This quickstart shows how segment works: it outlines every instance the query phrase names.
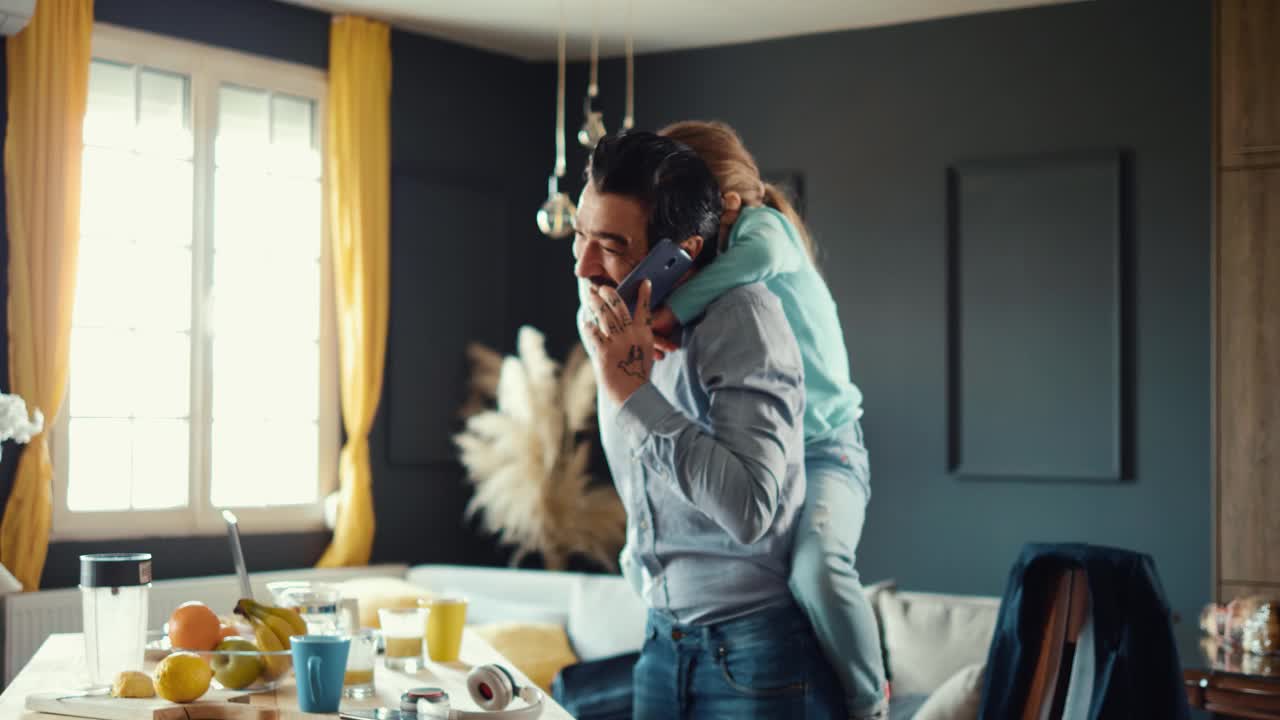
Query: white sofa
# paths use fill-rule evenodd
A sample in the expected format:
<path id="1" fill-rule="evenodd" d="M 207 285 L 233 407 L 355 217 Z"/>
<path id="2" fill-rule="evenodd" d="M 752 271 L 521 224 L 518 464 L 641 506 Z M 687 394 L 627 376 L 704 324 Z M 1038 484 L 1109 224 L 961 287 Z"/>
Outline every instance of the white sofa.
<path id="1" fill-rule="evenodd" d="M 621 576 L 451 565 L 384 565 L 336 570 L 305 569 L 252 575 L 255 592 L 265 596 L 265 583 L 275 580 L 306 579 L 338 583 L 365 576 L 408 581 L 400 584 L 438 593 L 462 593 L 469 599 L 468 622 L 476 625 L 500 622 L 551 622 L 564 626 L 572 651 L 583 662 L 639 650 L 643 635 L 645 609 Z M 999 605 L 998 598 L 898 592 L 890 581 L 867 586 L 868 595 L 881 625 L 896 699 L 923 698 L 938 694 L 943 685 L 972 685 L 985 660 Z M 24 665 L 50 632 L 80 632 L 80 592 L 75 588 L 6 596 L 4 602 L 5 683 Z M 173 607 L 186 600 L 200 600 L 217 609 L 233 607 L 239 591 L 234 575 L 155 582 L 151 597 L 151 626 L 159 629 Z M 923 713 L 922 719 L 965 718 L 971 715 Z"/>
<path id="2" fill-rule="evenodd" d="M 977 692 L 999 609 L 999 598 L 898 591 L 890 580 L 867 586 L 866 591 L 881 627 L 895 697 L 903 710 L 893 715 L 930 720 L 963 720 L 977 716 Z M 565 626 L 572 649 L 583 662 L 638 650 L 643 637 L 645 609 L 621 576 L 612 576 L 511 569 L 427 565 L 410 568 L 405 578 L 415 585 L 437 592 L 462 592 L 470 598 L 469 621 L 477 624 L 508 621 L 557 622 Z"/>
<path id="3" fill-rule="evenodd" d="M 555 622 L 565 627 L 572 648 L 580 660 L 589 661 L 638 650 L 642 642 L 646 612 L 644 607 L 621 576 L 528 570 L 438 565 L 425 565 L 409 568 L 405 578 L 411 583 L 436 592 L 459 592 L 469 597 L 468 622 L 476 624 L 517 621 Z"/>

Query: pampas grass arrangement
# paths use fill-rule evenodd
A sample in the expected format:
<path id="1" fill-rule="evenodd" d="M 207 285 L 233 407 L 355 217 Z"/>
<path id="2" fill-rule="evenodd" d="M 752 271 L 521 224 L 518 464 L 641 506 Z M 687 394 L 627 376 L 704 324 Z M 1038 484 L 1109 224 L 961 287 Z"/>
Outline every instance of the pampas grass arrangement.
<path id="1" fill-rule="evenodd" d="M 582 554 L 614 572 L 617 554 L 625 539 L 625 512 L 612 484 L 592 484 L 589 469 L 591 439 L 578 440 L 579 432 L 594 436 L 596 398 L 594 372 L 581 345 L 572 350 L 562 370 L 547 356 L 543 334 L 528 326 L 519 329 L 516 356 L 504 357 L 490 349 L 474 344 L 467 349 L 473 366 L 470 395 L 461 412 L 467 419 L 464 431 L 454 437 L 475 492 L 467 508 L 467 518 L 479 516 L 484 530 L 497 536 L 502 544 L 516 548 L 510 564 L 515 567 L 530 553 L 540 553 L 548 570 L 566 569 L 570 555 Z"/>

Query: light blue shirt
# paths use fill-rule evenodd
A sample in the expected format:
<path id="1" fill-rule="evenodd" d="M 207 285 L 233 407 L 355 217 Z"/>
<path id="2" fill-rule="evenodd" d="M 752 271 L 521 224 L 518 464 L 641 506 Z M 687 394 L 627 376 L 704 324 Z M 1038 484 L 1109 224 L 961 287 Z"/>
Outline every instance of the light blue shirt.
<path id="1" fill-rule="evenodd" d="M 707 624 L 733 619 L 791 601 L 788 582 L 794 526 L 805 495 L 803 421 L 805 396 L 802 358 L 779 300 L 761 283 L 734 288 L 710 304 L 699 321 L 683 329 L 682 348 L 655 363 L 650 380 L 619 407 L 602 390 L 597 394 L 601 437 L 616 487 L 627 512 L 627 544 L 621 555 L 626 572 L 648 607 L 669 613 L 677 622 Z"/>
<path id="2" fill-rule="evenodd" d="M 780 300 L 802 352 L 807 393 L 805 424 L 806 441 L 812 446 L 848 433 L 850 426 L 862 416 L 862 394 L 850 379 L 850 367 L 836 304 L 825 282 L 811 260 L 796 229 L 785 215 L 770 207 L 743 207 L 728 236 L 728 248 L 693 278 L 673 293 L 668 302 L 677 319 L 686 324 L 698 316 L 711 301 L 727 290 L 748 283 L 763 282 Z"/>

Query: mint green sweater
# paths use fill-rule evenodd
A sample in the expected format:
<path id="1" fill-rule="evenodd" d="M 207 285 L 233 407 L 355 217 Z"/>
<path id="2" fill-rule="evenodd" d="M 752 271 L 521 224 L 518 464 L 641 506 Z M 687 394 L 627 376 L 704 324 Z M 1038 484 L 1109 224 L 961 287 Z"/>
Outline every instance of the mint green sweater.
<path id="1" fill-rule="evenodd" d="M 836 430 L 857 420 L 861 415 L 862 394 L 851 381 L 848 359 L 836 305 L 827 286 L 808 256 L 798 232 L 782 213 L 768 207 L 747 207 L 742 210 L 729 235 L 726 251 L 671 295 L 669 305 L 681 323 L 686 324 L 701 315 L 707 305 L 729 289 L 755 282 L 763 282 L 781 301 L 786 318 L 797 340 L 802 355 L 806 393 L 804 432 L 806 445 L 829 439 Z"/>

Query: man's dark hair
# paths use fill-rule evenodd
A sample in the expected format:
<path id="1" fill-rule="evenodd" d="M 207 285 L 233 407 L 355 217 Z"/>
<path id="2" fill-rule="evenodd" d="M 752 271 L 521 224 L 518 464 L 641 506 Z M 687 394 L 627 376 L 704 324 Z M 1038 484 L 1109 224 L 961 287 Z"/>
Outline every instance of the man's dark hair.
<path id="1" fill-rule="evenodd" d="M 585 175 L 598 192 L 632 197 L 644 204 L 649 211 L 648 236 L 650 247 L 665 237 L 679 243 L 697 234 L 703 238 L 702 249 L 694 264 L 700 268 L 711 262 L 717 253 L 722 202 L 718 184 L 705 162 L 685 144 L 650 132 L 626 131 L 602 138 L 592 151 Z"/>

